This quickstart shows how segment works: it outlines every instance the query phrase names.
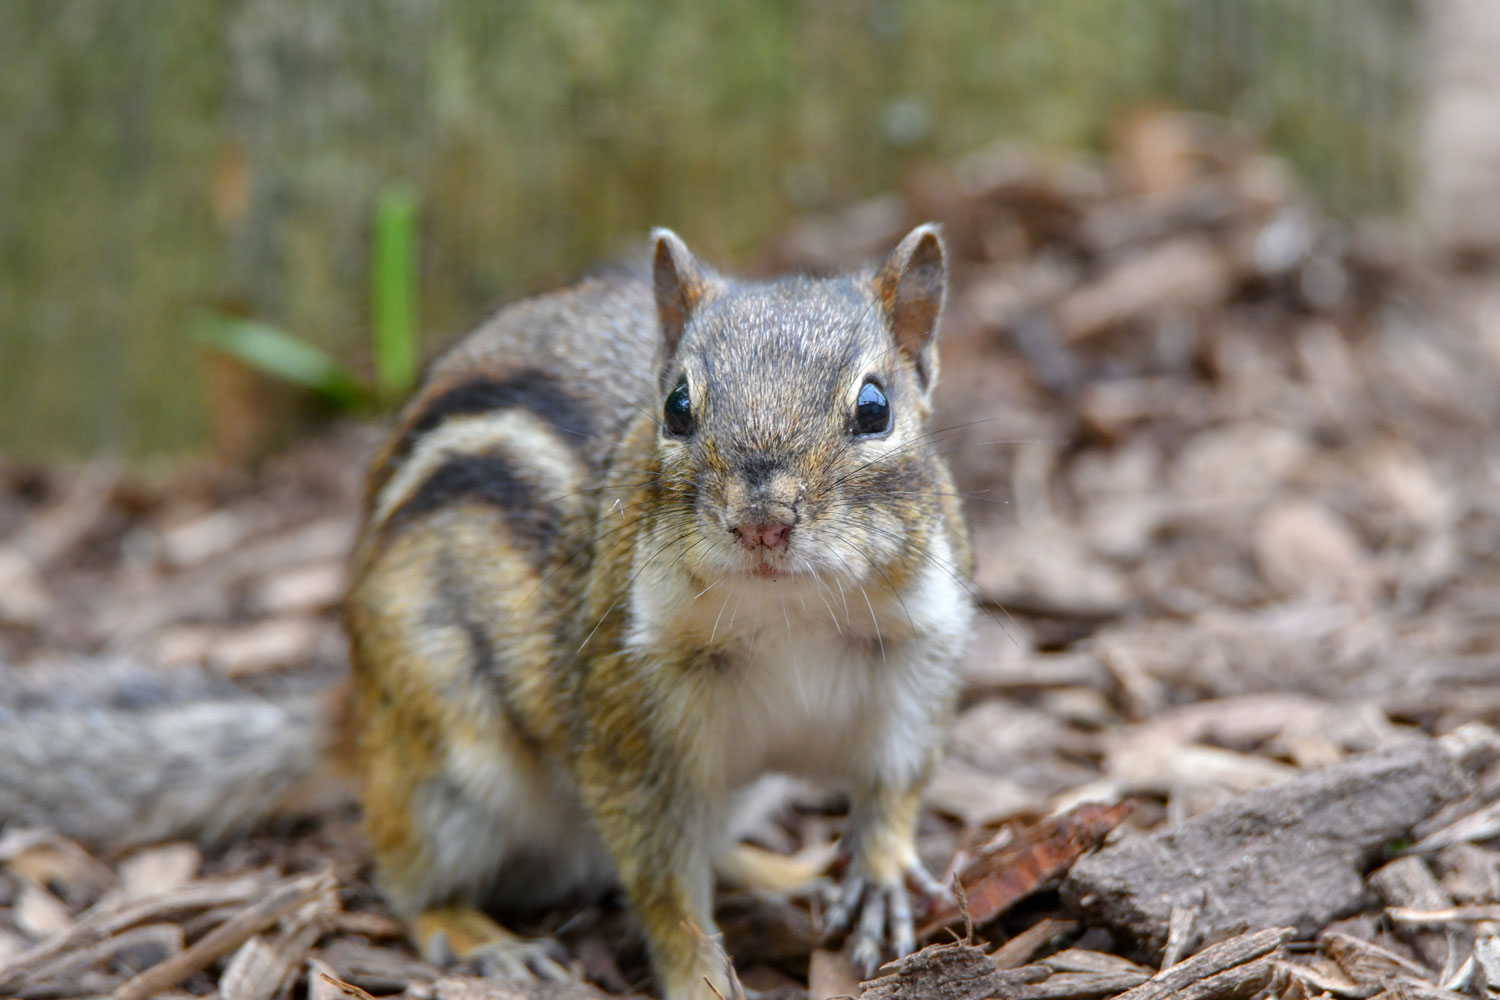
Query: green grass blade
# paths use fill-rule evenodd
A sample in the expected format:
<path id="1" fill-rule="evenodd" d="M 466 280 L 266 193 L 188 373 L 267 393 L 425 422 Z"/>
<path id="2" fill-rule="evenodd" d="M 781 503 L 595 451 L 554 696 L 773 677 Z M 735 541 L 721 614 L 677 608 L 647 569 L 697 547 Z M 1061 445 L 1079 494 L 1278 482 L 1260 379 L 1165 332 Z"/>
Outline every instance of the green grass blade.
<path id="1" fill-rule="evenodd" d="M 417 339 L 416 309 L 417 287 L 416 232 L 417 203 L 415 195 L 406 186 L 392 186 L 381 192 L 376 209 L 372 257 L 371 288 L 371 308 L 376 386 L 379 397 L 388 404 L 400 401 L 412 388 L 418 375 L 419 353 Z"/>
<path id="2" fill-rule="evenodd" d="M 339 409 L 351 409 L 366 401 L 366 391 L 354 377 L 323 350 L 272 325 L 252 320 L 211 316 L 201 326 L 200 339 L 264 373 L 305 387 L 319 394 Z"/>

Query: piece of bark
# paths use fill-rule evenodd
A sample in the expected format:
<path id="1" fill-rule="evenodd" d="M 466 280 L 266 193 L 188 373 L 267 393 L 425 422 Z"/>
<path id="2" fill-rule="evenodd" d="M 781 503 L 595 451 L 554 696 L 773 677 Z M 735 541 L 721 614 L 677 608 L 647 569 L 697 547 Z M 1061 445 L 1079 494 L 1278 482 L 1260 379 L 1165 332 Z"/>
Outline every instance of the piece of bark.
<path id="1" fill-rule="evenodd" d="M 1488 804 L 1422 837 L 1410 850 L 1414 853 L 1426 853 L 1462 843 L 1483 841 L 1500 835 L 1500 801 Z"/>
<path id="2" fill-rule="evenodd" d="M 1339 933 L 1325 933 L 1318 938 L 1325 951 L 1351 979 L 1362 986 L 1377 988 L 1393 981 L 1431 982 L 1433 978 L 1428 970 L 1397 954 L 1368 941 Z"/>
<path id="3" fill-rule="evenodd" d="M 981 768 L 948 755 L 939 764 L 931 781 L 924 792 L 924 805 L 941 814 L 957 818 L 965 827 L 977 828 L 1026 813 L 1033 813 L 1046 809 L 1047 799 L 1043 793 L 1020 782 Z"/>
<path id="4" fill-rule="evenodd" d="M 1199 936 L 1196 929 L 1198 914 L 1202 905 L 1202 898 L 1200 894 L 1190 905 L 1173 904 L 1169 918 L 1167 939 L 1165 943 L 1162 958 L 1162 969 L 1169 968 L 1175 965 L 1188 953 Z"/>
<path id="5" fill-rule="evenodd" d="M 1368 859 L 1445 803 L 1466 794 L 1470 781 L 1443 743 L 1429 740 L 1353 757 L 1337 765 L 1274 786 L 1245 793 L 1174 828 L 1112 845 L 1076 863 L 1061 884 L 1062 897 L 1071 907 L 1159 951 L 1166 941 L 1173 905 L 1190 906 L 1203 899 L 1195 924 L 1202 938 L 1220 938 L 1248 927 L 1291 926 L 1308 938 L 1335 919 L 1357 910 L 1364 897 L 1362 870 Z"/>
<path id="6" fill-rule="evenodd" d="M 55 608 L 54 599 L 37 566 L 23 554 L 0 546 L 0 624 L 30 629 L 44 623 Z"/>
<path id="7" fill-rule="evenodd" d="M 967 914 L 956 904 L 942 908 L 919 929 L 919 938 L 966 919 L 980 927 L 1026 896 L 1053 883 L 1082 856 L 1096 847 L 1132 810 L 1130 803 L 1101 804 L 1084 803 L 1061 816 L 1047 819 L 997 849 L 977 856 L 959 876 L 968 901 Z"/>
<path id="8" fill-rule="evenodd" d="M 1500 921 L 1500 904 L 1451 907 L 1439 910 L 1416 910 L 1400 908 L 1388 908 L 1385 915 L 1398 924 L 1441 924 L 1492 921 Z"/>
<path id="9" fill-rule="evenodd" d="M 111 1000 L 143 1000 L 175 985 L 241 945 L 250 938 L 302 908 L 318 896 L 333 893 L 335 884 L 330 873 L 318 873 L 289 880 L 273 888 L 259 901 L 246 908 L 205 935 L 185 950 L 128 981 L 113 993 Z"/>
<path id="10" fill-rule="evenodd" d="M 92 903 L 121 881 L 114 872 L 73 841 L 49 829 L 17 828 L 0 837 L 0 861 L 14 874 L 56 892 L 65 903 L 76 908 Z"/>
<path id="11" fill-rule="evenodd" d="M 0 969 L 0 993 L 25 992 L 27 983 L 51 978 L 51 968 L 74 950 L 88 947 L 128 928 L 145 923 L 171 919 L 180 915 L 228 904 L 241 905 L 263 895 L 269 889 L 264 877 L 241 877 L 232 880 L 198 883 L 138 900 L 102 901 L 79 918 L 72 928 L 31 948 Z"/>
<path id="12" fill-rule="evenodd" d="M 338 906 L 337 896 L 330 890 L 316 896 L 283 921 L 273 934 L 250 937 L 232 956 L 219 980 L 218 988 L 222 1000 L 271 1000 L 287 990 L 305 965 L 311 948 L 327 929 Z"/>
<path id="13" fill-rule="evenodd" d="M 1372 598 L 1381 582 L 1371 564 L 1365 548 L 1342 519 L 1326 505 L 1299 497 L 1275 501 L 1259 520 L 1254 537 L 1255 558 L 1263 578 L 1270 587 L 1287 598 L 1343 598 L 1363 607 Z"/>
<path id="14" fill-rule="evenodd" d="M 1147 982 L 1123 994 L 1118 1000 L 1169 1000 L 1185 998 L 1207 998 L 1247 995 L 1239 991 L 1251 988 L 1258 988 L 1271 980 L 1284 941 L 1294 933 L 1291 927 L 1265 929 L 1220 942 L 1159 973 Z"/>
<path id="15" fill-rule="evenodd" d="M 1014 987 L 1044 980 L 1050 975 L 1050 970 L 1035 966 L 1009 971 L 999 971 L 981 949 L 962 943 L 929 946 L 901 960 L 889 974 L 865 984 L 862 1000 L 987 1000 L 992 997 L 1014 995 Z"/>
<path id="16" fill-rule="evenodd" d="M 1493 991 L 1500 991 L 1500 936 L 1489 936 L 1478 940 L 1475 945 L 1474 957 L 1485 984 Z"/>
<path id="17" fill-rule="evenodd" d="M 1023 985 L 1012 991 L 1001 994 L 1008 1000 L 1100 1000 L 1104 998 L 1113 997 L 1146 981 L 1148 977 L 1140 973 L 1055 973 L 1040 983 Z"/>
<path id="18" fill-rule="evenodd" d="M 1278 966 L 1276 961 L 1268 956 L 1210 976 L 1167 994 L 1152 994 L 1153 997 L 1170 995 L 1174 1000 L 1236 1000 L 1257 995 L 1264 995 L 1278 976 Z M 1272 988 L 1271 995 L 1277 992 Z"/>
<path id="19" fill-rule="evenodd" d="M 83 973 L 107 962 L 124 968 L 112 977 L 111 988 L 141 969 L 165 960 L 182 950 L 185 941 L 181 927 L 173 924 L 154 924 L 127 930 L 91 945 L 68 953 L 48 967 L 45 979 L 32 980 L 26 992 L 32 996 L 76 994 Z"/>
<path id="20" fill-rule="evenodd" d="M 1406 856 L 1384 865 L 1369 875 L 1369 882 L 1385 901 L 1387 907 L 1415 911 L 1441 911 L 1451 907 L 1452 901 L 1420 857 Z M 1441 969 L 1448 959 L 1450 934 L 1439 930 L 1435 931 L 1415 921 L 1398 923 L 1400 934 L 1417 952 L 1428 965 Z"/>
<path id="21" fill-rule="evenodd" d="M 123 896 L 138 899 L 186 885 L 197 875 L 202 863 L 201 853 L 196 845 L 184 842 L 161 845 L 136 852 L 120 864 L 118 869 Z"/>
<path id="22" fill-rule="evenodd" d="M 1041 963 L 1060 973 L 1083 973 L 1135 975 L 1147 980 L 1153 974 L 1152 970 L 1115 955 L 1078 948 L 1070 948 L 1047 957 Z"/>
<path id="23" fill-rule="evenodd" d="M 1464 843 L 1443 849 L 1432 856 L 1432 863 L 1445 892 L 1456 901 L 1484 903 L 1493 900 L 1500 900 L 1500 851 L 1486 849 L 1470 843 Z"/>
<path id="24" fill-rule="evenodd" d="M 370 939 L 406 940 L 407 928 L 399 921 L 385 914 L 374 911 L 340 911 L 334 919 L 334 927 L 339 933 L 360 935 Z"/>
<path id="25" fill-rule="evenodd" d="M 1303 994 L 1311 996 L 1331 993 L 1341 996 L 1353 996 L 1364 992 L 1358 983 L 1347 975 L 1335 962 L 1325 956 L 1312 956 L 1296 962 L 1283 961 L 1278 964 L 1295 983 L 1301 983 Z"/>
<path id="26" fill-rule="evenodd" d="M 38 882 L 27 880 L 23 884 L 19 895 L 11 911 L 11 915 L 17 927 L 35 940 L 66 933 L 74 923 L 66 905 L 46 887 Z"/>

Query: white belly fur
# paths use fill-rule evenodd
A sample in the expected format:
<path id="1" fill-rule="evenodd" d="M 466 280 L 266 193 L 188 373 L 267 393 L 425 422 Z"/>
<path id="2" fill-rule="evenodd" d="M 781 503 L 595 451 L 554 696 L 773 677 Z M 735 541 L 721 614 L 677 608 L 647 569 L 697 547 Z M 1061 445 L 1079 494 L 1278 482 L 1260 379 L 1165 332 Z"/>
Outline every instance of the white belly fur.
<path id="1" fill-rule="evenodd" d="M 647 642 L 652 634 L 690 635 L 725 654 L 720 668 L 703 670 L 703 682 L 692 689 L 689 716 L 701 725 L 692 742 L 704 757 L 705 778 L 730 792 L 770 771 L 828 780 L 857 782 L 878 772 L 885 778 L 919 775 L 939 734 L 933 732 L 931 709 L 954 690 L 971 608 L 963 587 L 934 563 L 920 573 L 898 602 L 885 586 L 837 589 L 802 580 L 735 578 L 696 596 L 688 584 L 665 572 L 649 586 L 636 589 L 634 642 Z"/>

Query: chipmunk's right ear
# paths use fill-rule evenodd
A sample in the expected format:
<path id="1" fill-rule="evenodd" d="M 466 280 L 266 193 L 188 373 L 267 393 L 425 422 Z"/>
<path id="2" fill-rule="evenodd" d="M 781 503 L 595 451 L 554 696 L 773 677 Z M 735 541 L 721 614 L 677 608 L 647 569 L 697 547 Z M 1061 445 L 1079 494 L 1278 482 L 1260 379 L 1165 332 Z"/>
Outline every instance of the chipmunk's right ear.
<path id="1" fill-rule="evenodd" d="M 703 299 L 711 288 L 712 274 L 701 266 L 681 239 L 669 229 L 657 228 L 651 233 L 654 246 L 653 267 L 654 295 L 667 354 L 674 354 L 691 313 Z"/>

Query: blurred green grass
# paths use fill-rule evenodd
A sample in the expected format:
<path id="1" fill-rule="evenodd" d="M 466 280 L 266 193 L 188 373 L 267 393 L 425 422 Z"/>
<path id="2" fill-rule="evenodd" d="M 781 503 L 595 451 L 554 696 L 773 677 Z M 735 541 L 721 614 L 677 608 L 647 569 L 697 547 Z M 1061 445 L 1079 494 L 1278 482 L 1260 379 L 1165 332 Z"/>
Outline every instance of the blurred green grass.
<path id="1" fill-rule="evenodd" d="M 46 456 L 103 452 L 139 456 L 202 446 L 207 418 L 192 325 L 205 309 L 249 317 L 294 333 L 358 369 L 373 370 L 371 269 L 379 193 L 405 183 L 420 211 L 419 327 L 429 348 L 468 328 L 492 302 L 538 290 L 616 252 L 653 224 L 670 224 L 716 261 L 743 261 L 795 212 L 845 203 L 892 186 L 915 161 L 957 154 L 1000 138 L 1056 150 L 1099 148 L 1120 112 L 1147 100 L 1204 108 L 1248 121 L 1291 158 L 1327 204 L 1345 213 L 1399 210 L 1405 200 L 1416 73 L 1415 13 L 1407 0 L 994 0 L 987 2 L 728 0 L 719 3 L 504 0 L 162 0 L 18 0 L 0 7 L 0 454 Z M 373 375 L 391 393 L 410 358 Z M 393 317 L 412 306 L 386 302 Z"/>

